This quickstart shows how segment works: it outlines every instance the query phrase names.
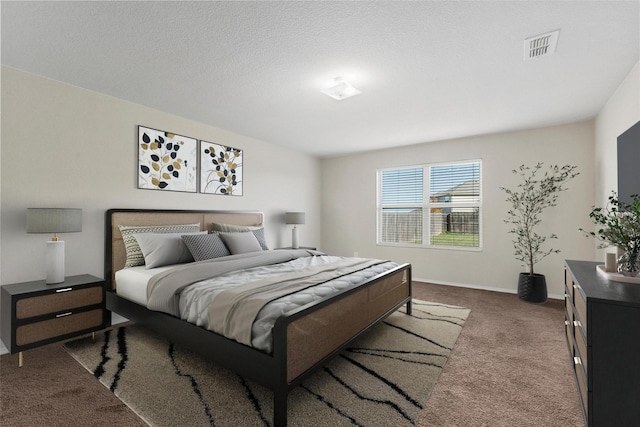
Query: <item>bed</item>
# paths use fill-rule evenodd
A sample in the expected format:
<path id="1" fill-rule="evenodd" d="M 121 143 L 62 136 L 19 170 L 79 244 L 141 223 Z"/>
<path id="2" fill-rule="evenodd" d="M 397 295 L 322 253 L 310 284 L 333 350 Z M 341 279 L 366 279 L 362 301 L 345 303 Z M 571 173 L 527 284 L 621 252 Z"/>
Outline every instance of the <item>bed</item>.
<path id="1" fill-rule="evenodd" d="M 317 297 L 312 301 L 300 304 L 275 319 L 268 336 L 269 348 L 256 348 L 184 320 L 175 314 L 149 309 L 139 299 L 144 297 L 137 290 L 139 297 L 124 292 L 118 293 L 117 274 L 129 261 L 120 227 L 157 227 L 187 224 L 194 226 L 201 232 L 210 232 L 213 224 L 243 227 L 238 229 L 257 229 L 264 222 L 263 213 L 255 211 L 220 211 L 111 209 L 106 212 L 105 271 L 107 309 L 156 331 L 176 343 L 194 350 L 227 368 L 268 388 L 273 391 L 273 426 L 287 426 L 287 402 L 289 392 L 359 336 L 405 304 L 411 315 L 411 266 L 407 264 L 395 265 L 380 272 L 368 273 L 368 277 L 352 285 L 336 291 L 331 295 Z M 284 257 L 289 251 L 269 250 L 259 256 Z M 296 259 L 299 254 L 294 250 L 290 255 Z M 173 277 L 167 272 L 167 282 Z M 251 253 L 239 257 L 252 257 Z M 174 273 L 170 266 L 166 270 Z M 141 268 L 137 270 L 144 276 Z"/>

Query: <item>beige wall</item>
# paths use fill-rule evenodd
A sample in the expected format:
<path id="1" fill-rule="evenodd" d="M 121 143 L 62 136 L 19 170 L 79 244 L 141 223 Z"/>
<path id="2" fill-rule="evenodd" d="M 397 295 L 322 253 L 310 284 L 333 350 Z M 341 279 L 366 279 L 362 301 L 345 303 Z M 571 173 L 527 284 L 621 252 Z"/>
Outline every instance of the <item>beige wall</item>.
<path id="1" fill-rule="evenodd" d="M 576 164 L 581 175 L 569 182 L 567 191 L 561 195 L 558 206 L 550 210 L 540 230 L 544 233 L 556 233 L 559 237 L 552 245 L 563 252 L 548 257 L 536 266 L 536 272 L 546 275 L 550 294 L 559 297 L 563 294 L 563 259 L 594 259 L 594 246 L 578 232 L 578 228 L 588 226 L 588 213 L 593 202 L 594 160 L 594 138 L 593 121 L 574 124 L 431 143 L 322 160 L 322 245 L 324 250 L 342 255 L 352 255 L 355 251 L 361 256 L 389 259 L 412 264 L 414 279 L 515 292 L 518 273 L 524 270 L 513 256 L 513 247 L 507 225 L 503 221 L 507 205 L 499 186 L 514 187 L 518 181 L 511 171 L 523 163 L 531 165 L 539 161 L 549 164 Z M 483 171 L 483 247 L 481 251 L 467 251 L 376 246 L 376 169 L 389 167 L 464 160 L 481 158 Z"/>
<path id="2" fill-rule="evenodd" d="M 609 100 L 595 119 L 595 206 L 606 206 L 607 200 L 612 191 L 617 191 L 617 137 L 640 120 L 640 63 L 637 63 Z M 606 250 L 597 250 L 596 260 L 604 261 L 604 254 Z M 613 248 L 607 250 L 613 252 Z"/>
<path id="3" fill-rule="evenodd" d="M 640 72 L 637 64 L 593 122 L 438 142 L 319 161 L 287 149 L 128 102 L 2 67 L 0 280 L 2 284 L 44 278 L 44 236 L 25 234 L 25 211 L 26 207 L 72 206 L 84 209 L 84 232 L 64 235 L 67 245 L 67 274 L 90 273 L 102 277 L 103 262 L 104 210 L 114 207 L 206 209 L 258 209 L 266 212 L 268 242 L 273 246 L 284 246 L 290 243 L 290 231 L 279 218 L 285 210 L 305 210 L 308 223 L 301 227 L 301 244 L 318 246 L 330 253 L 387 258 L 413 264 L 415 278 L 513 292 L 520 265 L 513 257 L 511 239 L 503 220 L 506 206 L 500 186 L 516 184 L 510 170 L 522 163 L 578 164 L 581 175 L 571 183 L 544 225 L 560 237 L 555 246 L 563 251 L 537 264 L 537 271 L 546 275 L 550 294 L 561 296 L 561 266 L 563 258 L 596 259 L 593 243 L 583 238 L 576 228 L 591 226 L 587 215 L 594 203 L 604 203 L 611 188 L 616 188 L 615 138 L 640 118 Z M 376 191 L 375 172 L 377 168 L 478 158 L 483 160 L 484 195 L 483 250 L 479 252 L 384 247 L 375 245 Z M 137 128 L 139 124 L 245 149 L 244 197 L 234 197 L 141 190 L 136 189 Z"/>
<path id="4" fill-rule="evenodd" d="M 31 207 L 78 207 L 83 209 L 83 232 L 61 235 L 66 244 L 66 271 L 68 275 L 87 273 L 103 277 L 104 211 L 110 208 L 173 208 L 184 209 L 261 210 L 265 212 L 268 243 L 273 247 L 291 245 L 290 227 L 284 224 L 283 214 L 287 209 L 307 212 L 307 224 L 300 227 L 300 244 L 319 246 L 320 226 L 320 160 L 281 147 L 107 96 L 3 67 L 2 71 L 1 188 L 1 284 L 45 278 L 45 242 L 51 236 L 26 233 L 26 208 Z M 240 197 L 144 190 L 137 189 L 137 125 L 142 125 L 244 149 L 244 196 Z"/>

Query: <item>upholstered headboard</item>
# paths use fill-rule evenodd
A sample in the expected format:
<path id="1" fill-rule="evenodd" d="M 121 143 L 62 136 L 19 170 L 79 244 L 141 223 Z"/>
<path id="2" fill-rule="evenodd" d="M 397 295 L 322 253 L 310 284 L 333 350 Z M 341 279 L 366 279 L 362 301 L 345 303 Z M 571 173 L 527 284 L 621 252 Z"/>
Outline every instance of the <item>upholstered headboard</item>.
<path id="1" fill-rule="evenodd" d="M 105 249 L 105 270 L 104 277 L 107 284 L 107 289 L 115 289 L 115 272 L 123 268 L 126 260 L 126 252 L 122 236 L 119 229 L 120 225 L 138 226 L 151 225 L 175 225 L 200 223 L 200 231 L 211 231 L 211 223 L 218 223 L 250 226 L 263 225 L 264 216 L 262 212 L 256 211 L 225 211 L 175 210 L 125 209 L 111 209 L 106 212 Z"/>

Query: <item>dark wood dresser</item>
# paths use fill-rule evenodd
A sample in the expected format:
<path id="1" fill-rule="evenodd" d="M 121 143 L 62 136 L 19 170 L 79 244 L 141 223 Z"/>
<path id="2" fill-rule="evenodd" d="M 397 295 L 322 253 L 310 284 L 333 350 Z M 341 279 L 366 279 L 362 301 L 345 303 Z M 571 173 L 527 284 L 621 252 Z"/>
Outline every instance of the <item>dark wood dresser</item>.
<path id="1" fill-rule="evenodd" d="M 566 260 L 565 265 L 565 328 L 568 347 L 585 418 L 588 426 L 640 426 L 640 284 L 620 282 L 609 280 L 596 271 L 596 262 Z"/>

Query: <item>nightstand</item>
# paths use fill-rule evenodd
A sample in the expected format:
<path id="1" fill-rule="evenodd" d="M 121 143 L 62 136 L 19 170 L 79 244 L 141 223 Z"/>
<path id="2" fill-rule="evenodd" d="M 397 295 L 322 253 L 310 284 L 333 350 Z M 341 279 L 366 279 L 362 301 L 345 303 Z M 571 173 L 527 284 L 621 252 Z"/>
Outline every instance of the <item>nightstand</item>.
<path id="1" fill-rule="evenodd" d="M 90 275 L 67 276 L 64 282 L 56 284 L 47 284 L 42 280 L 5 285 L 1 286 L 1 337 L 11 354 L 19 353 L 19 366 L 23 364 L 22 351 L 106 328 L 109 324 L 105 301 L 105 284 L 103 280 Z"/>

